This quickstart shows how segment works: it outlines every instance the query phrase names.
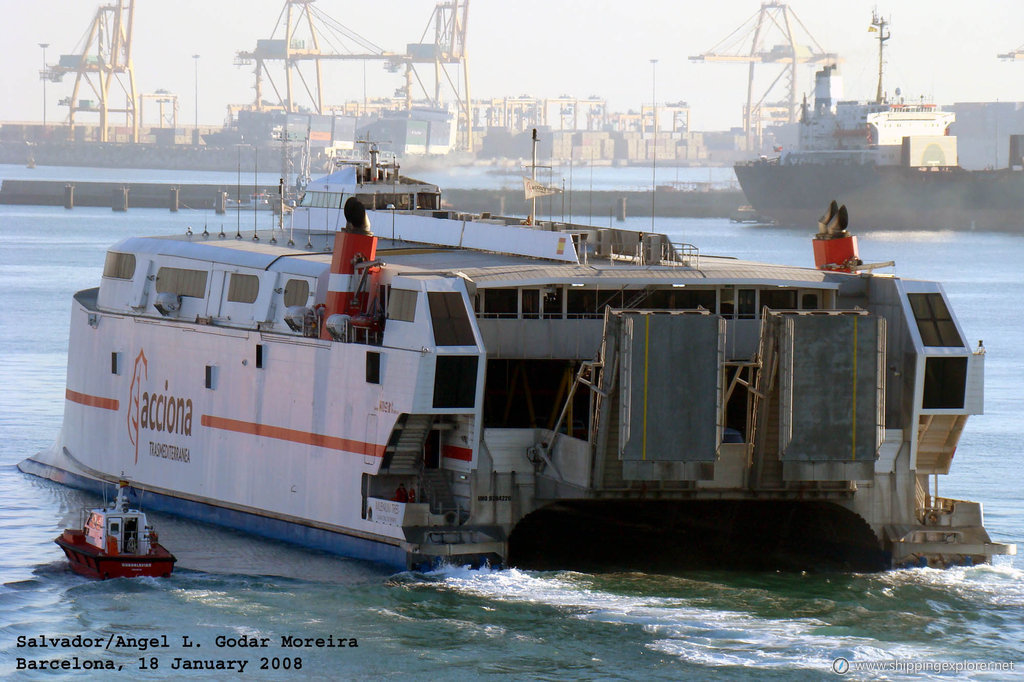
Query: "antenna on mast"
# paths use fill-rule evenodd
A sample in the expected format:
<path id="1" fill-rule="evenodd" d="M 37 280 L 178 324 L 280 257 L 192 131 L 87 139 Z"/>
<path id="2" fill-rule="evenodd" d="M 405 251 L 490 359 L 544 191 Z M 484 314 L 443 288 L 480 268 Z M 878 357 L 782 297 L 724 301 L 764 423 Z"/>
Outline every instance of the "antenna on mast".
<path id="1" fill-rule="evenodd" d="M 872 22 L 869 31 L 878 33 L 879 48 L 878 81 L 875 104 L 883 104 L 883 59 L 884 43 L 890 39 L 890 33 L 885 28 L 890 24 L 885 18 L 878 15 L 877 9 L 873 9 L 872 16 Z"/>

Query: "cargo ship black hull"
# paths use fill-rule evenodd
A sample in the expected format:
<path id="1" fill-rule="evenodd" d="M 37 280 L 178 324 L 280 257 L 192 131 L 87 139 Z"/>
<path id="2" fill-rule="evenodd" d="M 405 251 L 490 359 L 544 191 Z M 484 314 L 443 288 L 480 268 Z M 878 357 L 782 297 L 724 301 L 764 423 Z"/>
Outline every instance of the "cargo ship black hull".
<path id="1" fill-rule="evenodd" d="M 1016 170 L 969 171 L 959 167 L 921 168 L 894 165 L 890 166 L 840 162 L 788 164 L 762 160 L 735 166 L 736 175 L 751 207 L 782 225 L 806 227 L 815 225 L 828 200 L 833 199 L 847 206 L 852 221 L 858 230 L 877 229 L 920 230 L 965 229 L 1018 231 L 1024 228 L 1024 172 Z"/>

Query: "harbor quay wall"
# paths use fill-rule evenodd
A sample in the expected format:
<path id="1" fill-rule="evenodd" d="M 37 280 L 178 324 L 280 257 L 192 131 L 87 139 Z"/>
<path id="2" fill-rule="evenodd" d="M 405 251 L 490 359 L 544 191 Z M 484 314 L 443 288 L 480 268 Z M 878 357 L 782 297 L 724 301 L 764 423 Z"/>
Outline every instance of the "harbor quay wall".
<path id="1" fill-rule="evenodd" d="M 19 205 L 109 207 L 120 211 L 131 208 L 210 209 L 224 208 L 224 203 L 218 204 L 218 198 L 224 195 L 225 199 L 234 200 L 239 192 L 245 204 L 254 190 L 253 185 L 243 185 L 240 190 L 236 186 L 207 184 L 66 181 L 16 180 L 5 179 L 0 187 L 0 204 Z M 262 185 L 255 188 L 255 192 L 272 197 L 278 196 L 279 190 L 277 185 Z M 177 190 L 176 196 L 172 196 L 172 190 Z"/>
<path id="2" fill-rule="evenodd" d="M 110 207 L 119 210 L 133 208 L 216 209 L 219 196 L 224 193 L 229 200 L 235 199 L 238 188 L 234 186 L 209 184 L 18 180 L 5 179 L 0 187 L 0 204 L 21 205 Z M 537 199 L 537 217 L 558 217 L 570 211 L 577 216 L 589 215 L 598 223 L 605 217 L 651 216 L 652 200 L 650 191 L 622 191 L 606 190 L 545 197 Z M 745 200 L 740 190 L 689 191 L 658 188 L 654 197 L 654 215 L 661 217 L 730 217 Z M 444 207 L 466 212 L 511 215 L 528 215 L 531 208 L 521 189 L 453 189 L 444 191 Z M 275 198 L 279 192 L 277 185 L 263 185 L 256 188 L 256 192 Z M 244 203 L 254 190 L 252 185 L 242 185 L 241 194 Z M 177 189 L 176 202 L 172 194 Z"/>

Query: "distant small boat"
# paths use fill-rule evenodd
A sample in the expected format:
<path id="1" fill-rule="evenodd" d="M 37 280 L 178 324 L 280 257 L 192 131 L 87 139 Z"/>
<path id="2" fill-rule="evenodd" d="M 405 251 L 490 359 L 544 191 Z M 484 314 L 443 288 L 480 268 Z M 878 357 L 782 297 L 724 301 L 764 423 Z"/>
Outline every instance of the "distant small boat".
<path id="1" fill-rule="evenodd" d="M 737 208 L 730 216 L 730 221 L 738 223 L 765 224 L 772 224 L 775 222 L 770 218 L 758 212 L 751 206 L 745 205 Z"/>
<path id="2" fill-rule="evenodd" d="M 156 531 L 148 524 L 146 516 L 141 510 L 129 508 L 125 493 L 128 483 L 121 481 L 116 499 L 111 507 L 92 509 L 82 529 L 67 529 L 53 541 L 64 550 L 73 571 L 88 577 L 101 579 L 142 576 L 157 577 L 169 577 L 177 559 L 157 541 Z"/>

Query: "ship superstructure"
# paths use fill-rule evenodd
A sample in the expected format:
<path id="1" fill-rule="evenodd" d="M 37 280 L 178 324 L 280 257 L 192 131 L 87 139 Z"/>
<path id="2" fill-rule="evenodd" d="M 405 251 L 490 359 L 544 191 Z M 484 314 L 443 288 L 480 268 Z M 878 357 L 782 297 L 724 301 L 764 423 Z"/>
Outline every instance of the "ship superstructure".
<path id="1" fill-rule="evenodd" d="M 863 272 L 843 230 L 822 233 L 831 242 L 818 269 L 771 265 L 707 255 L 659 234 L 448 212 L 426 186 L 408 185 L 408 209 L 363 210 L 351 197 L 396 191 L 397 182 L 357 183 L 345 175 L 313 183 L 295 212 L 292 230 L 257 233 L 242 239 L 210 234 L 130 238 L 110 247 L 100 285 L 74 295 L 64 423 L 55 446 L 21 463 L 21 469 L 81 487 L 99 487 L 126 477 L 146 493 L 147 505 L 403 568 L 449 561 L 544 566 L 585 562 L 811 566 L 822 564 L 858 569 L 984 561 L 1013 547 L 991 542 L 982 524 L 981 504 L 938 497 L 934 478 L 949 471 L 966 417 L 982 412 L 984 351 L 971 346 L 939 284 Z"/>

